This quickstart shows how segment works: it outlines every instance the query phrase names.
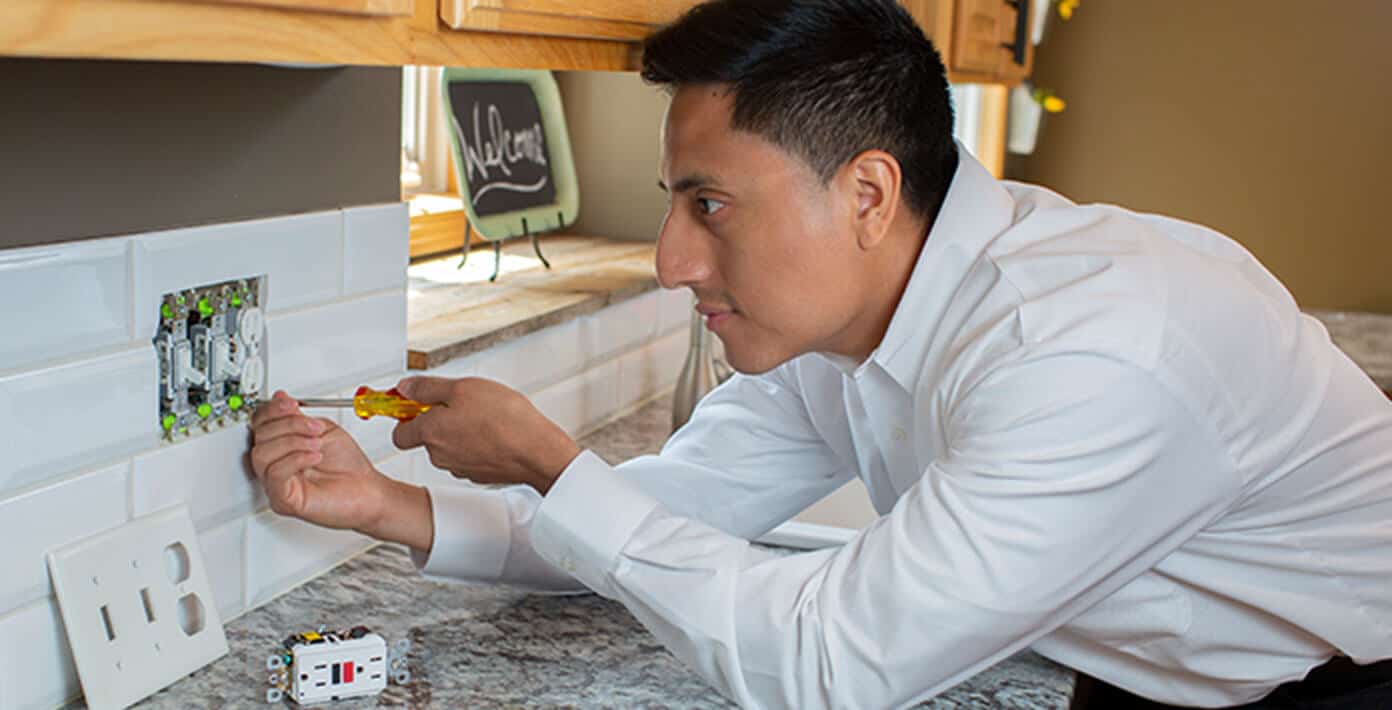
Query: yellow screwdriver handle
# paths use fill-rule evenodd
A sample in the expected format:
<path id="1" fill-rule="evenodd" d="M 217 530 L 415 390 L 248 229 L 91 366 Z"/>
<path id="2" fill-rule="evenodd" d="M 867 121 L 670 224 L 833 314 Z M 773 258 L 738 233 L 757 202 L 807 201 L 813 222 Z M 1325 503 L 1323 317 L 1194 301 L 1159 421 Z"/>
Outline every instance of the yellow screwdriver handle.
<path id="1" fill-rule="evenodd" d="M 353 399 L 354 410 L 358 417 L 365 420 L 378 415 L 391 417 L 401 421 L 408 421 L 429 410 L 431 406 L 406 398 L 395 388 L 384 391 L 379 391 L 363 386 L 356 391 Z"/>

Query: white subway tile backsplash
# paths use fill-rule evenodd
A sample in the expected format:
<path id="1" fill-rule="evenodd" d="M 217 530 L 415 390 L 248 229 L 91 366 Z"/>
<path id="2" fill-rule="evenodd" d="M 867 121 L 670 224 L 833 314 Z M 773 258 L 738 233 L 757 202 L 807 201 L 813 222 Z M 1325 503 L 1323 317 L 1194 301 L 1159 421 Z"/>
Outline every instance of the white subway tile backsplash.
<path id="1" fill-rule="evenodd" d="M 481 376 L 478 372 L 479 363 L 486 361 L 492 353 L 491 349 L 452 359 L 438 367 L 425 371 L 416 370 L 407 372 L 406 376 L 426 375 L 435 377 L 450 378 L 459 378 Z"/>
<path id="2" fill-rule="evenodd" d="M 133 514 L 141 516 L 178 503 L 186 504 L 197 529 L 205 530 L 236 517 L 249 515 L 265 505 L 265 494 L 249 464 L 250 430 L 246 424 L 234 423 L 221 430 L 196 436 L 176 443 L 163 443 L 157 449 L 135 457 L 132 480 Z"/>
<path id="3" fill-rule="evenodd" d="M 171 505 L 189 505 L 221 617 L 228 620 L 306 581 L 372 545 L 372 540 L 351 531 L 328 530 L 266 511 L 266 496 L 248 466 L 249 432 L 243 423 L 171 444 L 162 442 L 158 419 L 156 355 L 151 345 L 161 296 L 168 291 L 265 273 L 269 386 L 301 396 L 348 395 L 360 384 L 386 390 L 406 373 L 406 273 L 409 221 L 406 204 L 388 204 L 40 248 L 0 251 L 0 300 L 31 304 L 35 293 L 45 294 L 42 308 L 13 308 L 0 314 L 0 330 L 25 334 L 0 342 L 0 537 L 0 568 L 11 572 L 0 585 L 0 708 L 53 707 L 80 692 L 47 577 L 44 551 Z M 427 375 L 490 377 L 529 394 L 540 409 L 573 435 L 583 433 L 674 382 L 684 352 L 690 295 L 683 291 L 649 293 L 442 366 Z M 398 452 L 391 442 L 393 419 L 358 420 L 349 410 L 311 412 L 338 420 L 386 475 L 412 483 L 462 482 L 431 466 L 424 450 Z"/>
<path id="4" fill-rule="evenodd" d="M 0 616 L 0 708 L 7 710 L 49 710 L 77 697 L 80 693 L 79 681 L 56 601 L 50 598 Z"/>
<path id="5" fill-rule="evenodd" d="M 661 289 L 657 291 L 659 303 L 658 308 L 658 335 L 665 334 L 688 327 L 694 306 L 694 300 L 691 291 L 685 287 L 675 289 Z"/>
<path id="6" fill-rule="evenodd" d="M 342 292 L 343 216 L 340 211 L 333 211 L 187 228 L 139 236 L 134 241 L 135 286 L 135 334 L 137 338 L 154 337 L 161 295 L 170 291 L 250 276 L 267 275 L 265 310 L 272 313 L 337 299 Z"/>
<path id="7" fill-rule="evenodd" d="M 544 414 L 572 436 L 581 435 L 604 421 L 618 409 L 619 366 L 617 361 L 609 361 L 544 389 L 531 396 L 533 404 Z"/>
<path id="8" fill-rule="evenodd" d="M 618 408 L 625 408 L 640 402 L 668 388 L 676 381 L 683 363 L 688 346 L 688 336 L 686 331 L 676 331 L 654 342 L 633 351 L 619 359 L 620 377 L 618 400 Z"/>
<path id="9" fill-rule="evenodd" d="M 589 363 L 595 363 L 632 348 L 653 338 L 657 330 L 659 299 L 659 292 L 648 292 L 613 305 L 580 319 L 581 343 Z"/>
<path id="10" fill-rule="evenodd" d="M 0 497 L 4 492 L 62 475 L 77 468 L 117 459 L 158 442 L 160 432 L 157 420 L 157 375 L 153 346 L 0 377 L 0 429 L 0 449 L 6 453 L 0 463 Z"/>
<path id="11" fill-rule="evenodd" d="M 0 546 L 0 568 L 4 573 L 0 580 L 0 613 L 52 595 L 46 560 L 48 550 L 119 525 L 127 520 L 127 480 L 129 465 L 125 462 L 71 478 L 0 501 L 0 538 L 6 542 Z"/>
<path id="12" fill-rule="evenodd" d="M 284 592 L 309 580 L 373 544 L 370 538 L 352 531 L 327 529 L 267 511 L 248 520 L 245 549 L 246 559 L 246 596 L 248 609 L 256 607 Z"/>
<path id="13" fill-rule="evenodd" d="M 415 458 L 413 483 L 423 486 L 438 485 L 469 484 L 455 477 L 448 471 L 435 467 L 430 461 L 428 455 L 423 454 Z"/>
<path id="14" fill-rule="evenodd" d="M 379 290 L 405 288 L 409 256 L 409 203 L 401 203 L 344 209 L 344 295 L 353 295 Z"/>
<path id="15" fill-rule="evenodd" d="M 128 239 L 109 239 L 72 244 L 0 251 L 0 303 L 6 304 L 0 311 L 0 352 L 0 371 L 13 370 L 78 354 L 122 345 L 131 341 L 131 296 Z"/>
<path id="16" fill-rule="evenodd" d="M 581 319 L 576 319 L 541 330 L 471 356 L 474 376 L 495 380 L 525 393 L 533 392 L 549 384 L 584 370 L 589 365 L 589 357 L 583 346 Z"/>
<path id="17" fill-rule="evenodd" d="M 424 451 L 419 449 L 400 453 L 385 460 L 376 463 L 375 466 L 384 474 L 398 481 L 409 483 L 416 483 L 416 459 L 423 457 Z"/>
<path id="18" fill-rule="evenodd" d="M 210 587 L 214 595 L 220 618 L 225 622 L 244 611 L 243 591 L 245 518 L 238 518 L 225 524 L 198 534 L 198 541 L 201 549 Z"/>
<path id="19" fill-rule="evenodd" d="M 282 388 L 295 396 L 318 394 L 356 384 L 359 379 L 405 368 L 406 338 L 406 297 L 404 291 L 380 293 L 334 304 L 267 318 L 268 375 L 271 392 Z"/>

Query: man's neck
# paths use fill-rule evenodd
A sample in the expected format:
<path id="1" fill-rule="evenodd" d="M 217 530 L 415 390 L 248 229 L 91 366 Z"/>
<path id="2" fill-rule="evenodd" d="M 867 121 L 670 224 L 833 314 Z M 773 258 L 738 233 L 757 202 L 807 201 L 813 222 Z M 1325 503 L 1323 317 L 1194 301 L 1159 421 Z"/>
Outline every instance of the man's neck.
<path id="1" fill-rule="evenodd" d="M 859 362 L 868 358 L 882 342 L 907 287 L 931 227 L 931 222 L 915 217 L 895 225 L 895 232 L 883 242 L 884 253 L 876 255 L 865 277 L 869 286 L 865 306 L 849 327 L 838 354 L 848 356 Z"/>

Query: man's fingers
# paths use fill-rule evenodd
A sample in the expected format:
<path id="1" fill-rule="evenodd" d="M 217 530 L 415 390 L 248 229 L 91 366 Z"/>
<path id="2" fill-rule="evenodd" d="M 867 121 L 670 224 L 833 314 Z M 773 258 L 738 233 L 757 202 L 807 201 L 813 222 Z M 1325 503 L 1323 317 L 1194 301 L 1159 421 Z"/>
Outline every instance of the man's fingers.
<path id="1" fill-rule="evenodd" d="M 258 442 L 251 452 L 252 469 L 264 480 L 271 467 L 277 462 L 292 454 L 301 453 L 318 453 L 321 448 L 320 438 L 313 436 L 291 435 L 285 435 L 266 442 Z"/>
<path id="2" fill-rule="evenodd" d="M 397 423 L 397 427 L 391 431 L 391 442 L 403 451 L 426 444 L 425 419 L 431 412 L 426 412 L 414 419 L 404 422 Z"/>
<path id="3" fill-rule="evenodd" d="M 427 404 L 438 404 L 447 402 L 451 396 L 454 384 L 457 380 L 446 378 L 427 376 L 416 376 L 403 379 L 397 384 L 397 390 L 403 395 L 410 399 Z"/>
<path id="4" fill-rule="evenodd" d="M 288 416 L 298 415 L 299 411 L 298 402 L 283 391 L 276 391 L 270 400 L 262 403 L 257 407 L 252 419 L 252 427 L 255 428 L 273 420 Z"/>
<path id="5" fill-rule="evenodd" d="M 256 444 L 269 442 L 281 437 L 290 435 L 307 436 L 317 436 L 329 430 L 324 421 L 299 415 L 271 419 L 253 427 L 254 440 Z"/>
<path id="6" fill-rule="evenodd" d="M 276 513 L 283 514 L 299 515 L 304 504 L 303 495 L 304 480 L 300 474 L 320 462 L 323 457 L 322 453 L 314 451 L 292 453 L 272 463 L 266 471 L 264 482 L 272 508 Z"/>

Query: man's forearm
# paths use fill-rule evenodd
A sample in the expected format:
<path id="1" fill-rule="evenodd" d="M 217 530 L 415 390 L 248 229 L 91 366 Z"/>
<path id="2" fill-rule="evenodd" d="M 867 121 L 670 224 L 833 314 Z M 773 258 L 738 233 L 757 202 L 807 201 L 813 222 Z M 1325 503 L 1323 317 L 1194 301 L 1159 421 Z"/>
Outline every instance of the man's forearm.
<path id="1" fill-rule="evenodd" d="M 381 494 L 380 509 L 374 520 L 358 531 L 380 540 L 400 543 L 426 553 L 430 552 L 433 545 L 434 533 L 433 509 L 428 491 L 423 487 L 389 479 Z"/>

